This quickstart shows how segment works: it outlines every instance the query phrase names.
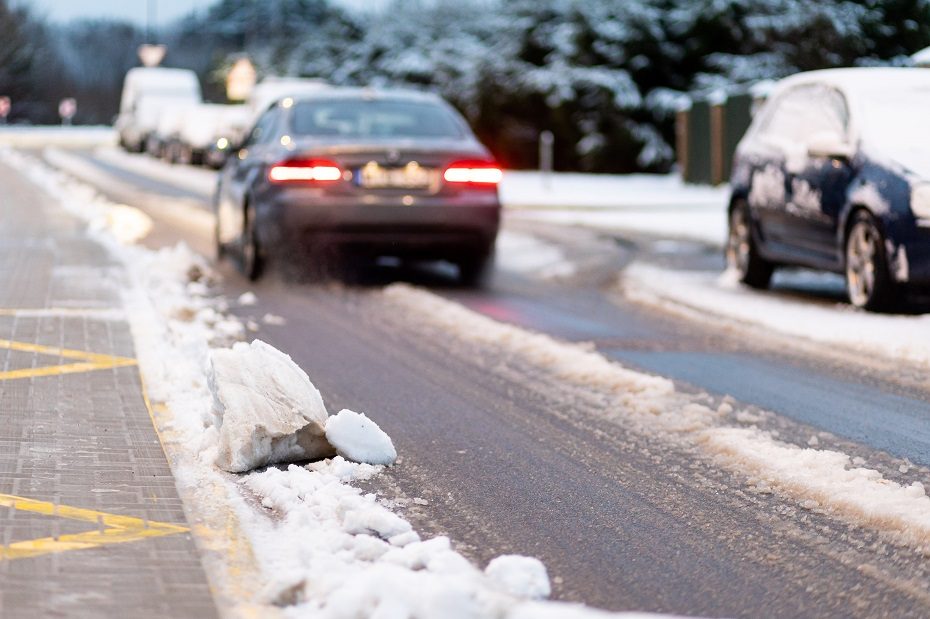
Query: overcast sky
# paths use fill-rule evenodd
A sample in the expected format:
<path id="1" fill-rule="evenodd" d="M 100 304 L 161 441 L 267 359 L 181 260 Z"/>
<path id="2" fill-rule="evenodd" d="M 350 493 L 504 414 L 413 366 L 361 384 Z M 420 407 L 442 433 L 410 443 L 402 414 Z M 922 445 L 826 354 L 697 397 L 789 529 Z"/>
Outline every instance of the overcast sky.
<path id="1" fill-rule="evenodd" d="M 156 23 L 163 24 L 185 15 L 193 10 L 202 9 L 214 3 L 217 0 L 14 0 L 18 4 L 33 7 L 36 11 L 57 21 L 67 21 L 76 18 L 110 17 L 108 18 L 131 20 L 141 25 L 145 24 L 149 3 L 155 6 Z M 337 0 L 338 3 L 356 8 L 384 4 L 383 0 Z"/>

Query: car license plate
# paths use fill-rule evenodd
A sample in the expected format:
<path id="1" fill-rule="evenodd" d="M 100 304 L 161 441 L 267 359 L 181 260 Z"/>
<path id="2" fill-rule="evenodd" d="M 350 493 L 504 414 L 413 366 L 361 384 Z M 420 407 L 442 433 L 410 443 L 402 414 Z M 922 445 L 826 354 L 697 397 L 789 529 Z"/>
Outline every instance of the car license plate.
<path id="1" fill-rule="evenodd" d="M 435 173 L 434 169 L 420 166 L 414 163 L 401 167 L 385 167 L 373 162 L 359 168 L 356 178 L 359 186 L 365 188 L 425 189 L 433 184 Z"/>

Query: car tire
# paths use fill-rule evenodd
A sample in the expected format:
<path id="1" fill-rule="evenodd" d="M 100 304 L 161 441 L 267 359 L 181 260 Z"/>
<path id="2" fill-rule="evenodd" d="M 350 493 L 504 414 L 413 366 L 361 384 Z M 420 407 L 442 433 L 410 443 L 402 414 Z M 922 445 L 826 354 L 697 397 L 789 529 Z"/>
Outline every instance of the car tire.
<path id="1" fill-rule="evenodd" d="M 243 231 L 240 243 L 240 265 L 242 273 L 251 281 L 255 281 L 261 277 L 264 266 L 264 261 L 260 245 L 258 241 L 257 234 L 254 209 L 247 204 L 244 210 L 245 214 L 243 225 Z"/>
<path id="2" fill-rule="evenodd" d="M 220 219 L 218 209 L 214 209 L 215 216 L 214 231 L 214 256 L 216 263 L 224 259 L 228 253 L 226 244 L 222 242 Z"/>
<path id="3" fill-rule="evenodd" d="M 752 224 L 748 206 L 743 202 L 737 202 L 730 211 L 727 243 L 725 253 L 727 268 L 736 273 L 740 282 L 755 289 L 765 289 L 769 287 L 774 269 L 774 265 L 760 256 L 752 231 Z"/>
<path id="4" fill-rule="evenodd" d="M 870 311 L 885 311 L 891 309 L 897 301 L 899 290 L 892 278 L 889 269 L 884 237 L 873 216 L 865 210 L 859 210 L 853 216 L 849 226 L 844 248 L 847 293 L 851 304 L 856 307 Z"/>
<path id="5" fill-rule="evenodd" d="M 459 280 L 460 284 L 466 287 L 481 287 L 485 285 L 493 269 L 494 257 L 494 251 L 482 250 L 458 259 L 456 263 L 459 273 Z"/>

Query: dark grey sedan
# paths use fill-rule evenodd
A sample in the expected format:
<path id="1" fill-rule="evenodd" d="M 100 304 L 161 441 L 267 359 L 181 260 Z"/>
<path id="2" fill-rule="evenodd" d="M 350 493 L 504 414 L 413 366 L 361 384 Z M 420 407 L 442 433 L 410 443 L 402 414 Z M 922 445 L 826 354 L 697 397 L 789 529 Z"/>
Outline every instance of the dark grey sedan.
<path id="1" fill-rule="evenodd" d="M 332 247 L 344 248 L 350 256 L 450 261 L 458 266 L 462 281 L 476 284 L 489 268 L 500 219 L 498 188 L 503 173 L 486 148 L 478 141 L 462 117 L 439 97 L 426 93 L 361 89 L 329 89 L 320 93 L 279 100 L 260 116 L 245 143 L 222 171 L 215 198 L 217 255 L 234 252 L 245 275 L 255 280 L 269 260 L 311 270 Z"/>

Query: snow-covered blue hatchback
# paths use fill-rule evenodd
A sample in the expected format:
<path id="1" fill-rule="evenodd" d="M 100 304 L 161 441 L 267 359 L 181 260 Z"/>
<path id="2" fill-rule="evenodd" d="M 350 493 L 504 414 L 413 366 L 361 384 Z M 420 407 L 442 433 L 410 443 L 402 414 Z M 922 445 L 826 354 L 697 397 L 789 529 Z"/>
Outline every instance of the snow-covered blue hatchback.
<path id="1" fill-rule="evenodd" d="M 913 68 L 859 68 L 807 72 L 780 81 L 737 148 L 731 180 L 732 193 L 729 209 L 729 231 L 726 252 L 728 266 L 744 284 L 761 289 L 767 287 L 776 266 L 800 266 L 845 274 L 850 303 L 869 310 L 884 310 L 893 306 L 905 287 L 930 285 L 930 82 L 930 70 Z"/>

